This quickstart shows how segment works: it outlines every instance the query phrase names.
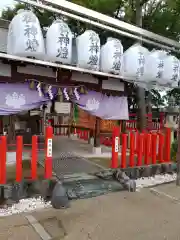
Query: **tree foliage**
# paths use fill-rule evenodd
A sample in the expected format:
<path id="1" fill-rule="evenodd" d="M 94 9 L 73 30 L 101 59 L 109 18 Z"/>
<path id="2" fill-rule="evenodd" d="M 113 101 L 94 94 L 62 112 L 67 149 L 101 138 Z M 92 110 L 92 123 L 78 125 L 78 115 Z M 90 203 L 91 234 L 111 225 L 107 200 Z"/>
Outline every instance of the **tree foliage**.
<path id="1" fill-rule="evenodd" d="M 141 4 L 143 8 L 143 28 L 173 39 L 179 41 L 180 39 L 180 17 L 179 19 L 180 11 L 180 0 L 168 0 L 164 1 L 150 0 L 141 0 Z M 135 0 L 69 0 L 72 2 L 86 7 L 97 11 L 110 16 L 127 22 L 135 25 L 135 17 L 136 7 Z M 125 50 L 135 41 L 123 36 L 119 36 L 116 34 L 101 29 L 97 29 L 92 26 L 76 21 L 72 19 L 67 19 L 68 23 L 71 29 L 75 35 L 79 34 L 88 28 L 95 29 L 100 35 L 102 45 L 109 36 L 120 38 L 122 42 Z M 169 96 L 173 95 L 176 99 L 176 103 L 179 104 L 180 98 L 180 91 L 176 89 L 172 90 L 173 91 L 168 91 L 166 97 L 162 98 L 160 92 L 153 90 L 150 92 L 153 105 L 157 107 L 164 104 L 164 100 Z M 39 19 L 42 27 L 48 27 L 57 16 L 57 15 L 47 11 L 41 9 L 33 8 L 33 10 Z M 7 8 L 2 11 L 2 18 L 8 20 L 12 20 L 13 16 L 14 16 L 18 9 L 24 8 L 27 6 L 17 3 L 14 8 Z M 129 88 L 129 97 L 130 105 L 135 107 L 137 102 L 136 95 L 136 86 Z M 148 46 L 149 50 L 153 48 L 152 46 Z"/>

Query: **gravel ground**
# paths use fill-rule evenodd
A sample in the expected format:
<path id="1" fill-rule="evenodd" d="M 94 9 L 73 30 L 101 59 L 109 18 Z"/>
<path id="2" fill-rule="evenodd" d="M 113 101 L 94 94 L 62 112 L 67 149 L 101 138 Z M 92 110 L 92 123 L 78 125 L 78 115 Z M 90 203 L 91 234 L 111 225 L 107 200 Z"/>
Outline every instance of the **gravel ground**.
<path id="1" fill-rule="evenodd" d="M 4 209 L 5 208 L 0 209 L 0 217 L 12 215 L 13 214 L 17 214 L 25 212 L 29 212 L 40 209 L 46 208 L 50 206 L 51 206 L 51 204 L 43 201 L 43 199 L 39 198 L 28 198 L 30 199 L 25 199 L 21 200 L 18 204 L 15 204 L 11 207 Z M 136 180 L 137 187 L 137 191 L 139 191 L 143 188 L 165 183 L 173 181 L 176 179 L 176 174 L 171 175 L 167 174 L 163 175 L 156 175 L 155 177 L 145 178 L 140 179 Z"/>
<path id="2" fill-rule="evenodd" d="M 73 201 L 70 208 L 68 209 L 58 211 L 50 207 L 39 210 L 36 208 L 30 213 L 18 214 L 4 218 L 0 218 L 0 235 L 2 240 L 31 239 L 38 240 L 43 239 L 35 233 L 35 228 L 32 227 L 27 220 L 27 217 L 32 217 L 37 220 L 52 237 L 44 239 L 57 239 L 72 240 L 76 239 L 83 240 L 139 240 L 155 240 L 179 240 L 180 238 L 179 228 L 180 220 L 179 216 L 180 214 L 180 192 L 178 187 L 173 183 L 151 188 L 144 188 L 139 192 L 132 193 L 126 192 L 119 192 L 83 200 Z M 61 229 L 63 229 L 63 234 L 62 236 Z"/>
<path id="3" fill-rule="evenodd" d="M 153 177 L 141 178 L 136 180 L 137 190 L 138 192 L 141 189 L 145 187 L 149 187 L 165 183 L 171 182 L 176 180 L 176 178 L 177 174 L 175 173 L 173 174 L 169 174 L 157 175 Z"/>
<path id="4" fill-rule="evenodd" d="M 48 202 L 44 202 L 44 200 L 40 198 L 30 198 L 28 199 L 24 199 L 20 200 L 20 202 L 16 204 L 13 204 L 11 207 L 3 208 L 0 209 L 0 217 L 11 216 L 9 215 L 17 214 L 25 212 L 31 212 L 33 211 L 42 209 L 50 207 L 52 205 Z"/>

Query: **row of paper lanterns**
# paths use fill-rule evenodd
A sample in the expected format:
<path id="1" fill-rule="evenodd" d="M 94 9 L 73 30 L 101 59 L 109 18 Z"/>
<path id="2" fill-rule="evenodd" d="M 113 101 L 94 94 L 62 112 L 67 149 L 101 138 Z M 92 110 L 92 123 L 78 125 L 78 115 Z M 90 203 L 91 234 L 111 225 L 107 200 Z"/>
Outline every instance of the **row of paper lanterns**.
<path id="1" fill-rule="evenodd" d="M 102 47 L 100 44 L 100 39 L 98 34 L 92 30 L 88 30 L 76 38 L 77 62 L 77 67 L 120 75 L 127 79 L 134 81 L 134 80 L 147 83 L 153 82 L 162 85 L 170 84 L 174 87 L 178 86 L 178 83 L 180 75 L 180 67 L 179 60 L 175 57 L 163 51 L 158 51 L 154 50 L 150 52 L 148 49 L 138 44 L 133 45 L 123 53 L 123 47 L 120 40 L 112 38 L 108 38 L 106 43 Z M 9 26 L 7 50 L 9 54 L 26 57 L 31 57 L 66 64 L 72 64 L 72 45 L 73 35 L 68 25 L 61 20 L 54 21 L 47 31 L 45 43 L 39 21 L 33 12 L 28 10 L 20 10 L 11 22 Z"/>

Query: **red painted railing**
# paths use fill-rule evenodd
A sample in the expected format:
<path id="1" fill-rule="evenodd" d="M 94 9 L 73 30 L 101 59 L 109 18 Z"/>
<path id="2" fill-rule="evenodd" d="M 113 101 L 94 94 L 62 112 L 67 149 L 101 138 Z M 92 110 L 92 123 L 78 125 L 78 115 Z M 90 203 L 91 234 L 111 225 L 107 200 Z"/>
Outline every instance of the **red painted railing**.
<path id="1" fill-rule="evenodd" d="M 153 130 L 159 130 L 163 128 L 164 124 L 164 113 L 159 113 L 159 118 L 154 119 L 152 118 L 152 114 L 146 114 L 147 126 L 147 128 L 146 129 L 150 131 Z M 129 118 L 131 119 L 127 120 L 126 121 L 126 129 L 129 130 L 137 130 L 137 114 L 135 113 L 131 113 L 130 115 L 129 113 Z"/>
<path id="2" fill-rule="evenodd" d="M 112 145 L 112 165 L 111 163 L 112 168 L 116 168 L 118 165 L 122 168 L 133 167 L 137 166 L 139 167 L 145 165 L 150 165 L 162 163 L 167 163 L 171 161 L 170 155 L 171 143 L 171 131 L 169 127 L 165 129 L 164 133 L 160 132 L 153 132 L 155 133 L 147 132 L 142 133 L 136 132 L 130 132 L 130 146 L 129 150 L 127 142 L 128 138 L 128 134 L 123 134 L 123 133 L 119 135 L 116 127 L 113 132 Z M 121 139 L 121 148 L 119 143 Z M 120 138 L 118 142 L 117 138 Z M 119 158 L 121 159 L 119 163 Z"/>
<path id="3" fill-rule="evenodd" d="M 52 144 L 53 130 L 51 126 L 47 126 L 46 129 L 45 144 L 44 148 L 38 149 L 38 137 L 36 136 L 32 136 L 32 143 L 30 144 L 23 144 L 23 137 L 21 136 L 17 136 L 16 140 L 16 144 L 10 144 L 12 145 L 7 144 L 7 137 L 5 136 L 0 136 L 0 184 L 6 184 L 6 180 L 7 178 L 6 174 L 7 158 L 8 147 L 10 146 L 14 146 L 16 150 L 10 150 L 16 152 L 16 181 L 20 183 L 23 179 L 23 169 L 22 162 L 23 162 L 22 158 L 23 152 L 31 152 L 31 174 L 30 178 L 33 180 L 37 180 L 37 173 L 38 155 L 38 151 L 41 151 L 40 150 L 45 152 L 45 163 L 44 161 L 45 167 L 44 178 L 49 180 L 52 176 Z M 30 146 L 30 149 L 24 149 L 24 146 Z"/>

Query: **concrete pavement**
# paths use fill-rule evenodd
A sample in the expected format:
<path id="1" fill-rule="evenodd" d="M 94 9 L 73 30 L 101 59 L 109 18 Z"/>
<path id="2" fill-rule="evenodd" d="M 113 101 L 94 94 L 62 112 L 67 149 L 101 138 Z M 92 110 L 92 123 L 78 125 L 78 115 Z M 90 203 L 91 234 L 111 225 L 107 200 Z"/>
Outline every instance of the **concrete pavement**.
<path id="1" fill-rule="evenodd" d="M 48 240 L 52 239 L 56 240 L 61 239 L 72 240 L 76 239 L 83 240 L 89 239 L 96 240 L 127 240 L 131 239 L 136 240 L 156 240 L 176 240 L 180 239 L 180 188 L 176 188 L 175 183 L 167 185 L 160 186 L 150 189 L 144 189 L 140 192 L 133 193 L 123 192 L 115 193 L 95 198 L 75 201 L 72 204 L 71 208 L 64 210 L 56 210 L 51 208 L 29 213 L 19 215 L 15 215 L 0 219 L 0 240 L 10 239 L 14 240 L 23 239 L 30 239 L 37 240 L 41 239 Z"/>

